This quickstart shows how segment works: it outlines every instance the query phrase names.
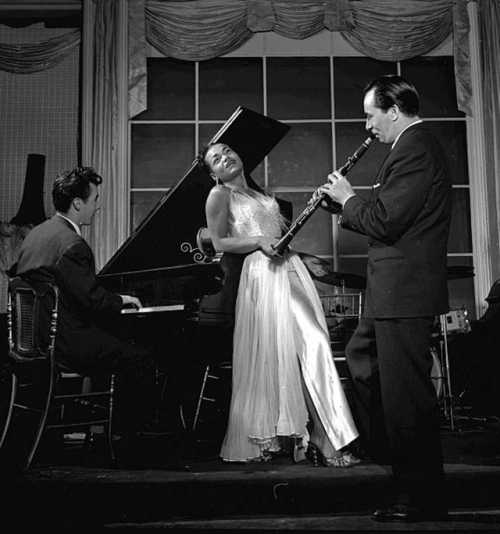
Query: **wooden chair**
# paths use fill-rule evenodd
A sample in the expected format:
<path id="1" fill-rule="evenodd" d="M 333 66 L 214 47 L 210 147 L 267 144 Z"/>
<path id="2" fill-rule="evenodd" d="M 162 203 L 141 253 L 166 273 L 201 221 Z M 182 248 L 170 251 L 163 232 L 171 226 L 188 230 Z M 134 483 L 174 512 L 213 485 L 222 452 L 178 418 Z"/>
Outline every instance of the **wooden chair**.
<path id="1" fill-rule="evenodd" d="M 10 377 L 10 398 L 5 419 L 5 424 L 0 440 L 0 452 L 8 440 L 17 440 L 13 420 L 27 421 L 33 428 L 33 439 L 27 446 L 27 456 L 21 462 L 26 470 L 30 467 L 45 430 L 54 429 L 71 432 L 84 430 L 89 439 L 93 427 L 101 427 L 106 431 L 110 457 L 114 459 L 112 430 L 114 375 L 109 376 L 109 386 L 102 391 L 93 391 L 84 385 L 88 385 L 90 378 L 60 367 L 56 362 L 55 350 L 58 328 L 59 292 L 56 286 L 48 283 L 32 284 L 19 277 L 9 280 L 7 313 L 8 321 L 8 347 L 7 364 Z"/>

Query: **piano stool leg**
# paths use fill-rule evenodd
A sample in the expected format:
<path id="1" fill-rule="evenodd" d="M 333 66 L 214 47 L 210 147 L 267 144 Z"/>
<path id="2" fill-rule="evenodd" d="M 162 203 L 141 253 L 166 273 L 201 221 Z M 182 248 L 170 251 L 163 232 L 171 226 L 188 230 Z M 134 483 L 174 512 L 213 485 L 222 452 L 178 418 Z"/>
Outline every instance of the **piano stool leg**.
<path id="1" fill-rule="evenodd" d="M 210 365 L 207 365 L 205 371 L 201 386 L 200 393 L 197 404 L 195 415 L 192 426 L 192 431 L 194 431 L 197 425 L 201 406 L 203 400 L 207 400 L 213 402 L 214 402 L 214 399 L 208 399 L 204 397 L 204 394 L 206 386 L 207 381 L 208 377 L 218 379 L 218 377 L 213 376 L 209 375 L 210 369 Z"/>
<path id="2" fill-rule="evenodd" d="M 205 371 L 201 387 L 194 419 L 191 430 L 195 431 L 198 425 L 202 420 L 200 416 L 203 401 L 215 404 L 219 402 L 219 411 L 225 412 L 224 406 L 227 404 L 228 409 L 230 400 L 225 393 L 224 388 L 227 378 L 229 385 L 232 371 L 232 362 L 225 361 L 217 364 L 207 365 Z M 209 380 L 213 381 L 213 386 L 210 392 Z M 229 376 L 225 376 L 225 372 L 229 372 Z M 207 387 L 209 390 L 207 393 Z"/>
<path id="3" fill-rule="evenodd" d="M 161 419 L 160 414 L 163 403 L 165 396 L 166 388 L 167 384 L 168 376 L 165 372 L 162 373 L 159 368 L 159 364 L 156 364 L 155 375 L 156 404 L 155 412 L 154 417 L 154 425 L 160 425 Z"/>

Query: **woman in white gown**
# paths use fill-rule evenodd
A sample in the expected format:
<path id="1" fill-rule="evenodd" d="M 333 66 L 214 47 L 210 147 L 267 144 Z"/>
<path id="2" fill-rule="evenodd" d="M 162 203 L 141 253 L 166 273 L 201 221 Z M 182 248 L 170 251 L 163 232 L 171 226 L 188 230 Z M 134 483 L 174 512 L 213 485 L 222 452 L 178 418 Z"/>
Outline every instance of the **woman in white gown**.
<path id="1" fill-rule="evenodd" d="M 318 294 L 304 262 L 296 252 L 289 250 L 280 257 L 271 246 L 279 240 L 285 227 L 275 198 L 261 193 L 248 187 L 240 157 L 228 145 L 217 143 L 206 148 L 201 160 L 217 184 L 210 191 L 206 204 L 208 228 L 216 251 L 247 254 L 243 265 L 236 303 L 233 354 L 232 395 L 228 427 L 220 455 L 224 461 L 243 462 L 266 460 L 279 451 L 284 437 L 292 438 L 296 445 L 295 458 L 302 459 L 301 450 L 317 465 L 319 460 L 328 467 L 348 467 L 360 461 L 344 450 L 358 435 L 333 359 L 325 317 Z M 310 437 L 307 429 L 313 423 Z"/>

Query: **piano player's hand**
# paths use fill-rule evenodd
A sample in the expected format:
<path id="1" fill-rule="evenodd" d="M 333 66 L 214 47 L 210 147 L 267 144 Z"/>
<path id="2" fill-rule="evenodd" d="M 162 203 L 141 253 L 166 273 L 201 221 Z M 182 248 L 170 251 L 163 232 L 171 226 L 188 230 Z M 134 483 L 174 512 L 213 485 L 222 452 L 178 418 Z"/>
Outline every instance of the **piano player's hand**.
<path id="1" fill-rule="evenodd" d="M 135 297 L 127 295 L 120 295 L 122 299 L 123 303 L 123 307 L 131 307 L 140 308 L 143 306 L 142 305 L 139 299 Z"/>

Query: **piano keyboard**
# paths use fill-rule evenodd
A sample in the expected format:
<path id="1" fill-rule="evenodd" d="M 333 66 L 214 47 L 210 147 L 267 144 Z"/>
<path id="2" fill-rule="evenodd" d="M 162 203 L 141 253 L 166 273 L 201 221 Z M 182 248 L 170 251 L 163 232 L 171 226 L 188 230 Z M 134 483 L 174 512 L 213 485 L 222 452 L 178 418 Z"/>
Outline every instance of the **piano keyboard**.
<path id="1" fill-rule="evenodd" d="M 121 310 L 121 314 L 142 314 L 163 312 L 176 311 L 184 311 L 185 307 L 182 303 L 177 305 L 156 306 L 137 308 L 125 308 Z"/>

